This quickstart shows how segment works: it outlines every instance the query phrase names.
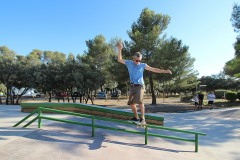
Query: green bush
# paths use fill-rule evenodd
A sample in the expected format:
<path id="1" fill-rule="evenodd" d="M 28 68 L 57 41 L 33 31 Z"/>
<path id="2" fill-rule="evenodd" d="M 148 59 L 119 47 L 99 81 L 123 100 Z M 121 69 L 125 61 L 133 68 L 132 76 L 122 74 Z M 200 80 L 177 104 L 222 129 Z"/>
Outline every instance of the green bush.
<path id="1" fill-rule="evenodd" d="M 221 99 L 222 97 L 225 93 L 226 92 L 228 91 L 226 90 L 215 90 L 214 93 L 216 97 L 216 98 Z"/>
<path id="2" fill-rule="evenodd" d="M 237 93 L 236 92 L 228 91 L 227 91 L 225 95 L 225 98 L 230 101 L 236 101 L 237 97 Z"/>
<path id="3" fill-rule="evenodd" d="M 237 99 L 240 100 L 240 91 L 238 92 L 237 93 Z"/>

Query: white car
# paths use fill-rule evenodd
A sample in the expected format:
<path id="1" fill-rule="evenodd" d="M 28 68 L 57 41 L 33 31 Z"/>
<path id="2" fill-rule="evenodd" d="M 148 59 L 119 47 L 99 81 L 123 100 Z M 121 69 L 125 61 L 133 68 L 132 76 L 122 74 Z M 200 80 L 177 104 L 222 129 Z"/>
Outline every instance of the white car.
<path id="1" fill-rule="evenodd" d="M 26 93 L 21 96 L 24 97 L 41 97 L 42 95 L 42 93 L 41 93 L 35 89 L 33 88 L 29 88 L 26 92 Z M 16 95 L 21 95 L 25 89 L 26 88 L 22 88 L 20 89 L 14 88 L 14 90 L 13 90 L 15 95 L 18 96 Z"/>
<path id="2" fill-rule="evenodd" d="M 39 92 L 35 89 L 28 89 L 26 93 L 21 96 L 26 97 L 41 97 L 41 93 Z"/>

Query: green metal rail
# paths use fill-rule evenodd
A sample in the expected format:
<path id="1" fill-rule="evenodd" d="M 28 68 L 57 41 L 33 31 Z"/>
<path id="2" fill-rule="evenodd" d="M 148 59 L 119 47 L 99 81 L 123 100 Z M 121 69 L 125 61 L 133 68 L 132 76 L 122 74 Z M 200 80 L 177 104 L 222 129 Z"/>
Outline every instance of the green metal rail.
<path id="1" fill-rule="evenodd" d="M 137 125 L 127 121 L 109 118 L 108 118 L 97 116 L 83 114 L 72 112 L 53 109 L 49 108 L 39 107 L 39 108 L 30 113 L 30 114 L 21 120 L 12 127 L 16 127 L 32 116 L 37 113 L 39 115 L 38 116 L 34 118 L 25 125 L 22 127 L 26 127 L 28 126 L 37 120 L 38 120 L 38 128 L 41 128 L 42 124 L 42 119 L 44 119 L 67 123 L 80 125 L 85 126 L 92 127 L 92 137 L 96 136 L 95 135 L 95 128 L 98 128 L 110 130 L 125 132 L 136 134 L 144 135 L 145 137 L 145 143 L 147 146 L 148 140 L 148 136 L 158 137 L 163 138 L 178 140 L 182 141 L 193 142 L 195 143 L 195 152 L 198 152 L 198 137 L 199 135 L 206 136 L 206 134 L 205 133 L 190 131 L 171 128 L 160 126 L 154 125 L 150 125 L 148 124 L 144 130 L 144 133 L 143 131 L 129 130 L 120 128 L 116 128 L 107 126 L 99 125 L 95 124 L 95 120 L 100 120 L 114 122 L 126 124 L 131 124 L 135 126 Z M 59 118 L 55 118 L 44 116 L 42 115 L 42 111 L 45 111 L 58 113 L 76 116 L 81 117 L 89 118 L 91 119 L 91 123 L 76 122 L 76 121 L 60 119 Z M 149 133 L 148 128 L 152 128 L 156 129 L 165 130 L 184 133 L 191 134 L 195 135 L 194 139 L 183 138 L 181 137 L 164 135 L 152 133 Z"/>

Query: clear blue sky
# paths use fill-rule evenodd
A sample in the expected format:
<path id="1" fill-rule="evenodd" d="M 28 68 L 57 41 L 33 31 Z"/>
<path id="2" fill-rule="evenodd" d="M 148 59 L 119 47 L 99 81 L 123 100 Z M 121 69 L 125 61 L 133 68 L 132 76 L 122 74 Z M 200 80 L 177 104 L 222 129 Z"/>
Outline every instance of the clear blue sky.
<path id="1" fill-rule="evenodd" d="M 129 40 L 127 33 L 131 28 L 132 23 L 138 19 L 142 10 L 147 7 L 157 13 L 168 14 L 171 18 L 171 22 L 165 32 L 168 38 L 173 37 L 183 41 L 183 44 L 189 46 L 189 52 L 196 60 L 194 64 L 194 69 L 200 73 L 198 77 L 217 74 L 222 70 L 226 62 L 234 57 L 233 43 L 235 42 L 237 34 L 234 31 L 230 21 L 233 4 L 236 3 L 240 4 L 240 0 L 1 0 L 0 5 L 1 6 L 0 13 L 0 46 L 5 45 L 18 54 L 23 55 L 27 55 L 34 49 L 57 51 L 65 53 L 67 56 L 70 52 L 76 55 L 84 53 L 87 49 L 85 41 L 91 39 L 100 34 L 104 36 L 108 42 L 113 38 L 118 37 L 124 40 Z"/>

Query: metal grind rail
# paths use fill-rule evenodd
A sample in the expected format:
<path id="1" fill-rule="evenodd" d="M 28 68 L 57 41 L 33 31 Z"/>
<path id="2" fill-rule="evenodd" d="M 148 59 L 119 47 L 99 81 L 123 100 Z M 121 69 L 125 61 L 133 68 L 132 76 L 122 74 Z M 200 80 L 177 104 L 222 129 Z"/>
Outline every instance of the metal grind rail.
<path id="1" fill-rule="evenodd" d="M 74 124 L 91 127 L 92 129 L 92 137 L 95 137 L 95 129 L 98 128 L 110 130 L 118 131 L 136 134 L 143 135 L 145 136 L 145 143 L 147 146 L 148 140 L 148 136 L 158 137 L 163 138 L 178 140 L 182 141 L 193 142 L 195 143 L 195 152 L 198 152 L 198 147 L 199 135 L 206 136 L 206 134 L 204 133 L 192 131 L 183 130 L 166 127 L 154 125 L 151 125 L 147 124 L 144 130 L 144 131 L 131 130 L 106 126 L 100 125 L 95 124 L 95 120 L 99 120 L 113 122 L 121 123 L 126 124 L 130 124 L 135 126 L 137 125 L 127 121 L 110 118 L 107 118 L 103 117 L 84 114 L 54 109 L 49 108 L 39 107 L 17 123 L 12 127 L 16 127 L 32 116 L 37 113 L 39 115 L 30 121 L 25 125 L 22 127 L 26 127 L 28 126 L 37 120 L 38 120 L 38 128 L 41 128 L 42 124 L 42 119 L 46 119 L 49 120 Z M 69 120 L 62 119 L 43 116 L 42 111 L 52 112 L 70 115 L 81 117 L 89 118 L 91 119 L 91 123 L 86 123 Z M 162 130 L 166 130 L 174 132 L 178 132 L 195 135 L 193 139 L 184 138 L 175 136 L 171 136 L 153 133 L 148 133 L 148 128 L 152 128 Z"/>

